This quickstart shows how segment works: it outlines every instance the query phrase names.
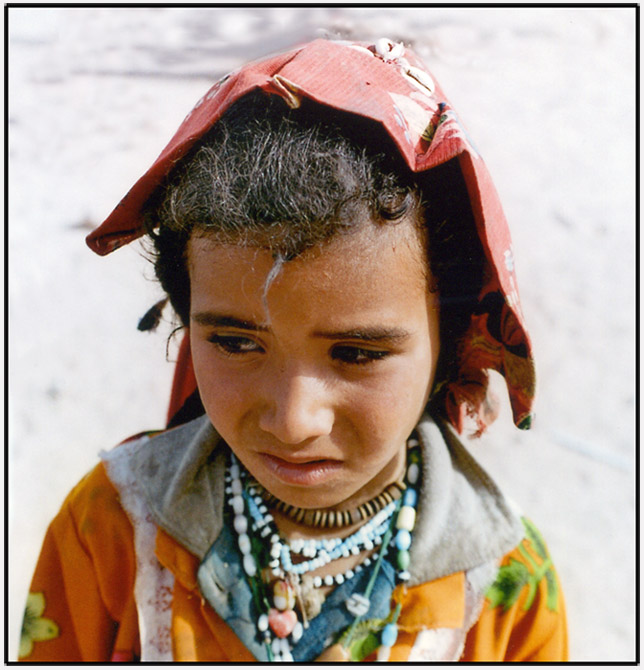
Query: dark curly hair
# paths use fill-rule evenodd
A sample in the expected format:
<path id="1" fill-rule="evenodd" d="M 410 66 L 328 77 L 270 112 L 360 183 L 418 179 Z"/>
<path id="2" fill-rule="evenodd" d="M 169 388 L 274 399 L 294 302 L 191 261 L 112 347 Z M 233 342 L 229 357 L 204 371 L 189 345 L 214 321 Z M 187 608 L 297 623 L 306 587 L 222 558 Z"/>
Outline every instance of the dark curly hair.
<path id="1" fill-rule="evenodd" d="M 466 330 L 482 284 L 483 254 L 474 226 L 465 184 L 456 159 L 425 173 L 411 173 L 388 135 L 375 122 L 305 100 L 298 109 L 289 109 L 281 98 L 257 91 L 234 103 L 187 157 L 178 164 L 144 208 L 145 229 L 153 243 L 152 256 L 157 277 L 183 325 L 189 323 L 190 285 L 186 260 L 186 245 L 193 234 L 216 236 L 220 241 L 269 248 L 277 261 L 285 262 L 335 235 L 347 233 L 364 222 L 366 213 L 376 225 L 395 225 L 413 213 L 426 241 L 429 267 L 440 301 L 441 352 L 436 377 L 436 389 L 458 374 L 458 342 Z"/>

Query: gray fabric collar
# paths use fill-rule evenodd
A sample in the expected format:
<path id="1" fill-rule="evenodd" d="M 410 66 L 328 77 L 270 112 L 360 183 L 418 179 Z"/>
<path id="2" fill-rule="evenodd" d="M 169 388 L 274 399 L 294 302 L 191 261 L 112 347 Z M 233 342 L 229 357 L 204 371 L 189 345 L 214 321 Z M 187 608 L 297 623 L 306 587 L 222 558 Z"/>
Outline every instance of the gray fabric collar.
<path id="1" fill-rule="evenodd" d="M 410 558 L 411 586 L 429 581 L 500 558 L 515 547 L 523 535 L 521 523 L 496 485 L 472 457 L 449 427 L 424 414 L 417 427 L 423 452 L 423 485 L 419 496 L 418 511 Z M 202 560 L 222 529 L 226 450 L 206 415 L 182 426 L 155 436 L 134 452 L 132 465 L 155 522 L 180 543 Z"/>
<path id="2" fill-rule="evenodd" d="M 464 570 L 469 570 L 489 561 L 499 559 L 517 546 L 523 535 L 523 525 L 497 486 L 466 449 L 449 426 L 424 415 L 418 425 L 419 440 L 422 446 L 423 472 L 423 484 L 420 493 L 413 539 L 410 551 L 410 585 L 422 583 Z"/>

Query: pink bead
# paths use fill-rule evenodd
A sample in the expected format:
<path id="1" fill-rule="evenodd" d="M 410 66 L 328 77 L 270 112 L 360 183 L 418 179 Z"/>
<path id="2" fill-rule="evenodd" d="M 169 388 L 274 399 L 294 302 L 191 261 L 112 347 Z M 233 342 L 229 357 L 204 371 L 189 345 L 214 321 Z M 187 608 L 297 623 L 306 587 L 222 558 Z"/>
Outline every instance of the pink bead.
<path id="1" fill-rule="evenodd" d="M 274 634 L 279 638 L 286 638 L 293 630 L 297 622 L 297 616 L 294 610 L 279 611 L 275 608 L 271 608 L 268 615 L 269 625 Z"/>

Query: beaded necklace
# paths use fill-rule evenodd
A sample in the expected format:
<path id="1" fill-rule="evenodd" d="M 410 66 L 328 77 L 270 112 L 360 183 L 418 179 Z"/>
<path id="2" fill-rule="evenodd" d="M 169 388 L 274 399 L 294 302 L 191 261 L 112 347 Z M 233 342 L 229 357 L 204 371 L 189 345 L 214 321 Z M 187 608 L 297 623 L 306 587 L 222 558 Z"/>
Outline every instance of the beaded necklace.
<path id="1" fill-rule="evenodd" d="M 403 481 L 396 481 L 389 485 L 379 494 L 372 499 L 363 503 L 356 508 L 349 511 L 311 509 L 298 508 L 278 499 L 256 482 L 254 486 L 267 504 L 281 512 L 293 521 L 305 525 L 320 528 L 335 528 L 339 529 L 348 526 L 367 520 L 385 507 L 399 498 L 406 488 Z"/>
<path id="2" fill-rule="evenodd" d="M 227 482 L 226 492 L 234 515 L 233 526 L 237 533 L 243 568 L 248 578 L 256 608 L 259 612 L 257 630 L 266 647 L 269 661 L 293 662 L 292 649 L 301 638 L 310 618 L 318 614 L 325 596 L 315 596 L 314 592 L 324 586 L 340 585 L 360 571 L 371 568 L 372 573 L 364 594 L 353 593 L 345 603 L 347 610 L 356 618 L 340 638 L 339 655 L 346 655 L 359 624 L 370 608 L 370 595 L 386 553 L 392 552 L 397 566 L 396 582 L 406 582 L 410 576 L 408 571 L 411 534 L 415 523 L 416 489 L 420 474 L 418 441 L 412 436 L 407 443 L 407 464 L 403 496 L 387 504 L 349 537 L 318 540 L 294 540 L 289 543 L 282 538 L 266 505 L 259 486 L 241 466 L 233 454 L 226 478 Z M 322 576 L 308 574 L 341 558 L 377 548 L 376 559 L 368 555 L 361 563 L 348 570 Z M 381 630 L 378 660 L 386 660 L 397 636 L 398 607 L 391 613 Z M 295 607 L 300 611 L 301 621 Z"/>

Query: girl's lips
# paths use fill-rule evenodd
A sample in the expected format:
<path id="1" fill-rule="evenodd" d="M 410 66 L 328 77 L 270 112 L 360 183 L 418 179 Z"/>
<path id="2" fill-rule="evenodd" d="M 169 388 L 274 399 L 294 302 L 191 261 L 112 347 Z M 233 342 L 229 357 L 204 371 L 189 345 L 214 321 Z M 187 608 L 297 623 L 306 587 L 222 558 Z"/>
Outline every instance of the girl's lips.
<path id="1" fill-rule="evenodd" d="M 310 486 L 322 484 L 334 478 L 342 466 L 342 462 L 337 460 L 324 459 L 299 463 L 292 462 L 267 454 L 259 454 L 264 466 L 269 470 L 284 484 L 299 486 Z"/>

